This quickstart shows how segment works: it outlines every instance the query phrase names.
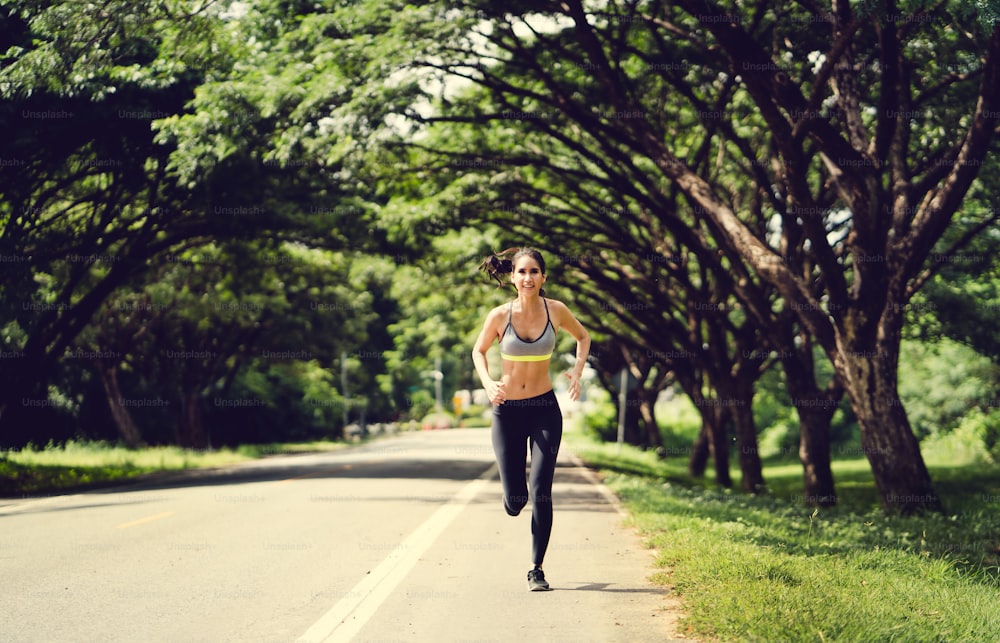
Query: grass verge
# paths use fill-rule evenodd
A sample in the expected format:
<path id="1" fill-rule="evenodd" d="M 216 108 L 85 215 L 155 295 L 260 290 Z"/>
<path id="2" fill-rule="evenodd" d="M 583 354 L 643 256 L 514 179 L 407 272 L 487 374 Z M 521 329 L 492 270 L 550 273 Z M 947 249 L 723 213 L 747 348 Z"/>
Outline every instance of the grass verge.
<path id="1" fill-rule="evenodd" d="M 579 434 L 567 434 L 569 446 L 589 465 L 598 469 L 605 482 L 622 500 L 650 548 L 656 550 L 659 583 L 673 587 L 686 604 L 687 615 L 680 624 L 689 635 L 706 641 L 1000 641 L 1000 466 L 933 468 L 932 477 L 949 511 L 944 515 L 913 517 L 884 516 L 880 509 L 870 471 L 864 459 L 839 461 L 833 464 L 840 505 L 819 512 L 802 505 L 801 466 L 781 462 L 766 466 L 764 473 L 772 492 L 759 498 L 716 488 L 711 481 L 689 481 L 684 458 L 658 460 L 652 453 L 595 442 Z"/>
<path id="2" fill-rule="evenodd" d="M 237 448 L 200 451 L 168 446 L 143 448 L 132 450 L 109 443 L 71 441 L 61 446 L 49 445 L 43 448 L 28 447 L 17 451 L 0 452 L 0 497 L 16 497 L 116 483 L 157 472 L 221 467 L 273 455 L 334 450 L 347 446 L 341 442 L 316 442 L 289 444 L 244 445 Z"/>

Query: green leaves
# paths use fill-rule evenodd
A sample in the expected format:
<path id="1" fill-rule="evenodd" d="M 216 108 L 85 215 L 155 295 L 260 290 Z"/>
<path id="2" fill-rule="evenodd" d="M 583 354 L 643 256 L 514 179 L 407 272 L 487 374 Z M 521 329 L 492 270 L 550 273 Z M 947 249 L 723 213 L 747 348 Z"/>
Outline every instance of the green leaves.
<path id="1" fill-rule="evenodd" d="M 4 25 L 13 44 L 0 71 L 0 115 L 14 134 L 0 143 L 0 157 L 17 161 L 0 167 L 0 215 L 5 224 L 0 239 L 5 256 L 32 258 L 18 263 L 18 277 L 5 282 L 2 297 L 9 345 L 34 370 L 4 369 L 4 404 L 15 405 L 25 385 L 41 391 L 64 352 L 92 320 L 99 329 L 101 304 L 144 291 L 169 301 L 169 310 L 155 318 L 122 320 L 121 335 L 142 334 L 154 353 L 172 340 L 212 359 L 177 363 L 170 379 L 143 372 L 146 385 L 206 392 L 209 378 L 241 370 L 246 351 L 264 338 L 285 346 L 280 353 L 330 355 L 365 338 L 365 294 L 346 305 L 312 259 L 292 262 L 287 278 L 311 283 L 282 283 L 278 268 L 262 259 L 268 254 L 291 258 L 285 242 L 336 250 L 378 248 L 379 237 L 369 234 L 370 208 L 358 194 L 367 189 L 353 144 L 332 126 L 336 108 L 350 97 L 350 80 L 338 69 L 338 52 L 308 18 L 296 19 L 282 3 L 260 5 L 263 12 L 237 11 L 243 5 L 182 0 L 151 2 L 113 0 L 99 4 L 57 2 L 40 6 L 24 2 L 13 6 L 14 19 Z M 327 298 L 331 307 L 304 313 L 283 296 Z M 212 289 L 184 267 L 200 263 L 190 257 L 209 258 L 205 275 L 215 275 Z M 5 414 L 2 421 L 35 428 L 41 423 Z M 233 276 L 262 280 L 251 290 Z M 86 332 L 83 342 L 113 341 Z M 160 270 L 166 256 L 178 261 Z M 304 48 L 294 43 L 301 36 L 310 43 Z M 86 260 L 66 261 L 67 254 Z"/>
<path id="2" fill-rule="evenodd" d="M 101 3 L 58 1 L 39 6 L 34 2 L 15 1 L 8 4 L 10 19 L 17 29 L 19 44 L 8 49 L 4 56 L 5 65 L 0 73 L 0 96 L 30 96 L 40 93 L 90 97 L 99 100 L 130 87 L 161 89 L 178 83 L 184 75 L 219 64 L 224 60 L 218 47 L 219 7 L 213 3 L 172 0 L 168 1 L 111 0 Z"/>

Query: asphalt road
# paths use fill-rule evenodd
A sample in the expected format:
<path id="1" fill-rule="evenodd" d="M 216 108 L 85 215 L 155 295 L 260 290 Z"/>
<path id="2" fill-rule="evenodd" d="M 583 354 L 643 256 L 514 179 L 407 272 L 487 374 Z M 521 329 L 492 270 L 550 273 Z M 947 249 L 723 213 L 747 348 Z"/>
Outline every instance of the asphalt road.
<path id="1" fill-rule="evenodd" d="M 530 557 L 530 505 L 515 519 L 501 510 L 499 485 L 487 430 L 469 429 L 402 434 L 334 453 L 275 457 L 220 471 L 194 473 L 107 490 L 29 500 L 0 500 L 0 641 L 173 641 L 665 641 L 676 637 L 676 600 L 646 580 L 654 571 L 652 555 L 628 526 L 609 492 L 564 447 L 554 484 L 555 522 L 545 568 L 554 592 L 527 592 L 526 578 Z"/>

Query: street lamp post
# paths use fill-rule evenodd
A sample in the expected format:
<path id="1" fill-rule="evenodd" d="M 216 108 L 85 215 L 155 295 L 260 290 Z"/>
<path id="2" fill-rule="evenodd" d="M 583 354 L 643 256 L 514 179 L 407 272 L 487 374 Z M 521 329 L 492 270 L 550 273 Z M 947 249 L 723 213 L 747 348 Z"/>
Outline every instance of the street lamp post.
<path id="1" fill-rule="evenodd" d="M 443 373 L 441 369 L 441 357 L 435 357 L 435 369 L 431 374 L 435 381 L 435 389 L 436 409 L 439 413 L 443 408 L 442 399 L 442 391 Z"/>
<path id="2" fill-rule="evenodd" d="M 343 418 L 343 424 L 345 432 L 349 421 L 349 402 L 348 379 L 347 354 L 346 351 L 342 351 L 341 358 L 341 372 L 342 394 L 344 399 Z"/>

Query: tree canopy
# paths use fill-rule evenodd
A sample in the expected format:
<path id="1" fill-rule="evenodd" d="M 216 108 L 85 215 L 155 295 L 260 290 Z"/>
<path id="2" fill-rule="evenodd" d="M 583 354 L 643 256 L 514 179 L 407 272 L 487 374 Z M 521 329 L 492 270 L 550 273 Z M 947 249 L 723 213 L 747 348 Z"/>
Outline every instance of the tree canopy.
<path id="1" fill-rule="evenodd" d="M 903 331 L 951 337 L 995 357 L 996 334 L 983 330 L 995 301 L 995 261 L 965 262 L 960 257 L 992 256 L 997 242 L 996 132 L 1000 122 L 1000 29 L 992 2 L 900 0 L 725 4 L 702 0 L 602 2 L 230 2 L 114 0 L 103 4 L 7 1 L 0 30 L 0 116 L 9 135 L 0 142 L 0 252 L 4 262 L 0 439 L 14 443 L 66 413 L 112 424 L 124 442 L 138 443 L 156 415 L 114 401 L 169 395 L 174 440 L 198 447 L 210 442 L 206 426 L 237 410 L 209 400 L 255 399 L 309 433 L 329 432 L 346 410 L 386 419 L 427 409 L 424 374 L 440 359 L 452 388 L 475 385 L 461 363 L 477 321 L 453 305 L 456 300 L 481 314 L 495 294 L 472 283 L 477 260 L 490 249 L 530 243 L 546 251 L 572 305 L 598 339 L 593 362 L 605 383 L 624 366 L 636 381 L 633 441 L 656 447 L 661 439 L 654 406 L 660 392 L 675 385 L 694 401 L 703 426 L 691 463 L 713 454 L 720 483 L 728 479 L 729 440 L 736 439 L 744 489 L 763 491 L 753 402 L 763 373 L 778 366 L 798 420 L 807 502 L 832 505 L 836 495 L 830 470 L 831 416 L 845 398 L 856 421 L 886 509 L 905 513 L 940 507 L 898 388 Z M 348 372 L 368 401 L 358 407 L 338 379 Z M 208 358 L 164 360 L 166 349 Z"/>
<path id="2" fill-rule="evenodd" d="M 905 307 L 923 282 L 923 270 L 933 253 L 954 254 L 954 247 L 939 248 L 949 227 L 962 225 L 959 245 L 996 222 L 996 208 L 977 208 L 982 168 L 994 166 L 994 135 L 1000 120 L 1000 32 L 989 12 L 977 13 L 964 3 L 896 3 L 723 7 L 712 3 L 683 1 L 588 4 L 573 2 L 494 7 L 491 3 L 426 4 L 427 24 L 443 24 L 440 34 L 409 57 L 406 67 L 444 87 L 457 78 L 474 88 L 440 96 L 435 111 L 407 113 L 433 131 L 440 123 L 448 133 L 420 145 L 447 160 L 466 196 L 461 216 L 483 221 L 512 212 L 509 228 L 526 235 L 542 235 L 556 248 L 591 243 L 603 275 L 613 275 L 616 261 L 601 252 L 617 245 L 639 249 L 626 266 L 659 255 L 666 280 L 676 245 L 689 249 L 699 268 L 721 280 L 749 319 L 769 334 L 772 346 L 792 346 L 792 333 L 805 333 L 823 350 L 853 408 L 886 507 L 906 512 L 939 506 L 896 388 L 899 347 Z M 622 306 L 650 291 L 636 288 Z M 793 324 L 774 323 L 790 310 Z"/>

